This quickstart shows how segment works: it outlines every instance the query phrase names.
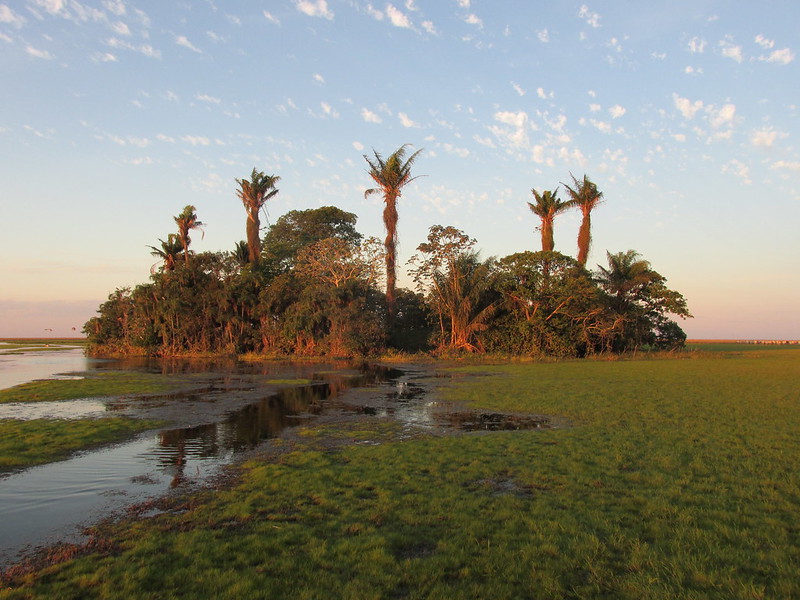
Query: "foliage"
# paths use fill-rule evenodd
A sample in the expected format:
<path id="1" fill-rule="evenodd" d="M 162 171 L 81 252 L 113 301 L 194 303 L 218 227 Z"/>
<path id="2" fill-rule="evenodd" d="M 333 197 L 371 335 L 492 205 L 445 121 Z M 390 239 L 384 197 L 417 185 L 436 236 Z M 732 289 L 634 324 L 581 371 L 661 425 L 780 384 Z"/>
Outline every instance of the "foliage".
<path id="1" fill-rule="evenodd" d="M 557 195 L 558 189 L 553 191 L 547 190 L 540 194 L 534 189 L 531 190 L 537 203 L 533 204 L 528 201 L 528 206 L 533 213 L 540 218 L 541 224 L 539 229 L 541 233 L 542 251 L 553 251 L 554 247 L 554 233 L 553 229 L 555 217 L 559 214 L 570 208 L 570 202 L 559 199 Z"/>
<path id="2" fill-rule="evenodd" d="M 178 238 L 183 249 L 183 253 L 184 261 L 188 263 L 190 254 L 189 249 L 191 241 L 190 232 L 195 229 L 201 229 L 205 225 L 198 219 L 195 207 L 191 205 L 187 205 L 180 214 L 173 218 L 178 228 Z"/>
<path id="3" fill-rule="evenodd" d="M 242 202 L 247 214 L 246 230 L 250 264 L 258 263 L 261 248 L 260 239 L 260 212 L 268 200 L 272 199 L 279 192 L 274 186 L 280 181 L 280 177 L 272 175 L 266 175 L 254 168 L 249 179 L 235 179 L 240 188 L 236 193 Z"/>
<path id="4" fill-rule="evenodd" d="M 582 218 L 578 236 L 578 253 L 577 260 L 580 265 L 585 266 L 587 261 L 591 242 L 591 213 L 602 201 L 603 193 L 598 191 L 597 186 L 585 174 L 583 180 L 579 180 L 570 173 L 574 187 L 563 184 L 570 197 L 569 205 L 580 209 Z"/>

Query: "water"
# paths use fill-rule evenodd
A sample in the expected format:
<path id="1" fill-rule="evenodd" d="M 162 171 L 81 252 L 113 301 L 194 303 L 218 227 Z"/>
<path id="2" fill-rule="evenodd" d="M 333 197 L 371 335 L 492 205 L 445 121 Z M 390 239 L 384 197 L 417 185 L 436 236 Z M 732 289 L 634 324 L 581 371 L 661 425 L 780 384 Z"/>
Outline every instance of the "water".
<path id="1" fill-rule="evenodd" d="M 84 371 L 101 362 L 85 357 L 82 348 L 47 351 L 42 350 L 23 353 L 14 353 L 2 352 L 2 346 L 0 346 L 0 390 L 34 380 L 53 378 L 58 374 L 63 374 L 71 372 Z"/>
<path id="2" fill-rule="evenodd" d="M 132 506 L 175 490 L 202 483 L 241 454 L 293 427 L 334 412 L 352 417 L 377 416 L 398 421 L 404 430 L 435 432 L 535 428 L 547 426 L 547 419 L 462 411 L 452 405 L 442 404 L 428 397 L 428 372 L 409 369 L 404 373 L 386 368 L 357 366 L 347 363 L 238 363 L 228 360 L 200 361 L 158 361 L 141 359 L 121 361 L 90 361 L 71 352 L 66 356 L 22 355 L 37 364 L 32 369 L 18 361 L 26 376 L 60 373 L 70 368 L 141 370 L 170 374 L 190 374 L 196 385 L 191 393 L 153 397 L 89 399 L 55 402 L 0 404 L 0 418 L 83 418 L 113 415 L 161 419 L 177 425 L 139 435 L 131 441 L 77 455 L 63 461 L 0 476 L 0 565 L 11 563 L 38 546 L 64 541 L 81 542 L 81 528 Z M 312 379 L 313 384 L 278 388 L 272 380 Z M 352 390 L 344 400 L 339 397 L 344 390 Z"/>

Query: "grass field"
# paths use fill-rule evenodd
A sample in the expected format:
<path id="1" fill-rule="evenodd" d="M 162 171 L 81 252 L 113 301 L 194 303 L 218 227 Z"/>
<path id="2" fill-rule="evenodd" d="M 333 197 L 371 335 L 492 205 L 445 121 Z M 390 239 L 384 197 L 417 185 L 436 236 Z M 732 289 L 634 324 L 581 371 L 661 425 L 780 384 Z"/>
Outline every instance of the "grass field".
<path id="1" fill-rule="evenodd" d="M 111 525 L 107 549 L 8 580 L 0 598 L 632 598 L 800 598 L 800 390 L 800 351 L 793 348 L 760 352 L 694 353 L 693 358 L 668 360 L 575 361 L 458 368 L 442 393 L 448 398 L 486 409 L 560 416 L 566 427 L 543 431 L 515 431 L 393 441 L 392 425 L 382 422 L 371 437 L 360 424 L 358 431 L 311 429 L 275 460 L 254 460 L 243 466 L 239 481 L 226 489 L 191 497 L 176 513 Z M 321 438 L 381 441 L 378 445 L 324 445 Z"/>

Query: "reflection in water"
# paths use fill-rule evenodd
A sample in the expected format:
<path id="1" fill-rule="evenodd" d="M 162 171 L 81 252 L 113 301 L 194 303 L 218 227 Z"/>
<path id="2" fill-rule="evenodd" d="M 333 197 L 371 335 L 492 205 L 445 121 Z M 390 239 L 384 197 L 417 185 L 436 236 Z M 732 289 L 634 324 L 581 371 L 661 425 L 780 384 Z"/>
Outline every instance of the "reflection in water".
<path id="1" fill-rule="evenodd" d="M 0 353 L 0 389 L 3 389 L 38 379 L 50 379 L 59 374 L 86 370 L 101 363 L 85 357 L 81 348 L 67 350 L 51 351 L 40 351 L 25 353 Z"/>

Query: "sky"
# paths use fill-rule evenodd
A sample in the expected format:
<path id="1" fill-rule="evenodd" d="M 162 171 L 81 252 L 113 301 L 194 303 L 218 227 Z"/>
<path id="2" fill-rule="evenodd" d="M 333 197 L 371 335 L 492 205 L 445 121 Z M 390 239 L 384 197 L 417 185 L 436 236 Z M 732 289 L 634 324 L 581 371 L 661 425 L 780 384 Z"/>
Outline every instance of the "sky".
<path id="1" fill-rule="evenodd" d="M 475 238 L 484 258 L 540 248 L 538 221 L 530 211 L 531 189 L 552 190 L 587 174 L 606 199 L 592 214 L 593 240 L 588 267 L 606 263 L 606 253 L 634 249 L 686 297 L 694 318 L 679 322 L 691 339 L 800 339 L 800 252 L 799 41 L 800 2 L 785 1 L 662 0 L 630 1 L 458 0 L 275 0 L 264 1 L 0 0 L 0 337 L 75 335 L 114 289 L 146 282 L 155 260 L 148 247 L 175 230 L 173 217 L 191 203 L 206 229 L 191 242 L 195 251 L 231 250 L 245 235 L 245 212 L 235 192 L 237 178 L 248 178 L 253 169 L 280 176 L 279 194 L 268 204 L 268 223 L 289 211 L 332 205 L 359 215 L 357 229 L 366 236 L 383 237 L 381 198 L 363 194 L 371 185 L 363 155 L 377 151 L 386 156 L 405 143 L 422 150 L 412 171 L 420 177 L 405 188 L 399 203 L 399 264 L 405 265 L 432 225 L 453 225 Z M 576 211 L 560 215 L 555 224 L 556 250 L 575 256 L 580 214 Z M 412 286 L 402 271 L 399 284 Z"/>

